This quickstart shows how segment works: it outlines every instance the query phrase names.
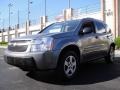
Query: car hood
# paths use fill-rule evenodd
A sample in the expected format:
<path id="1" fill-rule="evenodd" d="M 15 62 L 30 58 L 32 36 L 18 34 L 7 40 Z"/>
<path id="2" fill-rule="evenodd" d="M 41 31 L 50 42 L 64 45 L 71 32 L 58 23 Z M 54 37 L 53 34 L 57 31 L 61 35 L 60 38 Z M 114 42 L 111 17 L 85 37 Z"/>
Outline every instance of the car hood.
<path id="1" fill-rule="evenodd" d="M 72 33 L 74 32 L 63 32 L 65 33 L 61 33 L 47 34 L 42 34 L 30 35 L 17 38 L 12 40 L 12 41 L 15 40 L 29 40 L 38 39 L 46 37 L 50 37 L 57 38 L 68 37 L 74 34 Z"/>

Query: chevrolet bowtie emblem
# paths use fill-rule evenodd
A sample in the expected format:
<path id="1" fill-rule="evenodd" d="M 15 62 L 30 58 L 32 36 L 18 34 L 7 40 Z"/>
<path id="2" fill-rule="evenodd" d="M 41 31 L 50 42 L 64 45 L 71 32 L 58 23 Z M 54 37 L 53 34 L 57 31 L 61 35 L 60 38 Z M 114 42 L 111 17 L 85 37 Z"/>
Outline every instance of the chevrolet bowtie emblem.
<path id="1" fill-rule="evenodd" d="M 16 46 L 17 44 L 16 43 L 12 43 L 12 46 Z"/>

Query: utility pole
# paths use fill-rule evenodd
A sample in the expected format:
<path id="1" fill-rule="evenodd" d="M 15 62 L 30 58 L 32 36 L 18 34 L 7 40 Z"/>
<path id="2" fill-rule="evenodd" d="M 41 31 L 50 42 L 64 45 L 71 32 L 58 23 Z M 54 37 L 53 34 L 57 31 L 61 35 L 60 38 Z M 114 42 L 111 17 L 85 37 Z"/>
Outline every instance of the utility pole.
<path id="1" fill-rule="evenodd" d="M 9 32 L 11 28 L 11 7 L 13 6 L 10 1 L 10 0 L 9 1 L 8 7 L 9 9 L 9 23 L 8 36 L 8 43 L 10 39 Z"/>
<path id="2" fill-rule="evenodd" d="M 28 21 L 29 23 L 29 19 L 30 9 L 29 11 L 30 7 L 30 1 L 28 0 Z"/>
<path id="3" fill-rule="evenodd" d="M 45 18 L 46 16 L 46 0 L 45 1 Z"/>
<path id="4" fill-rule="evenodd" d="M 2 31 L 2 40 L 3 42 L 3 38 L 4 26 L 4 19 L 3 17 L 2 26 L 3 26 Z"/>
<path id="5" fill-rule="evenodd" d="M 30 19 L 30 15 L 29 17 L 30 13 L 30 4 L 34 3 L 29 0 L 28 1 L 28 22 Z"/>
<path id="6" fill-rule="evenodd" d="M 11 7 L 14 6 L 10 3 L 8 4 L 9 10 L 9 30 L 10 32 L 11 22 Z M 9 1 L 10 1 L 11 0 L 9 0 Z"/>
<path id="7" fill-rule="evenodd" d="M 3 31 L 4 29 L 4 25 L 5 21 L 3 17 L 2 25 L 3 27 Z"/>
<path id="8" fill-rule="evenodd" d="M 19 28 L 19 9 L 18 12 L 18 24 L 17 28 Z"/>
<path id="9" fill-rule="evenodd" d="M 29 0 L 28 1 L 28 13 L 27 22 L 27 26 L 26 35 L 30 34 L 29 33 L 30 20 L 30 12 L 31 14 L 30 9 L 30 4 L 34 3 Z"/>
<path id="10" fill-rule="evenodd" d="M 68 5 L 70 9 L 71 7 L 71 1 L 69 0 L 68 3 L 69 1 L 69 5 Z"/>
<path id="11" fill-rule="evenodd" d="M 1 11 L 0 13 L 0 32 L 1 30 Z"/>

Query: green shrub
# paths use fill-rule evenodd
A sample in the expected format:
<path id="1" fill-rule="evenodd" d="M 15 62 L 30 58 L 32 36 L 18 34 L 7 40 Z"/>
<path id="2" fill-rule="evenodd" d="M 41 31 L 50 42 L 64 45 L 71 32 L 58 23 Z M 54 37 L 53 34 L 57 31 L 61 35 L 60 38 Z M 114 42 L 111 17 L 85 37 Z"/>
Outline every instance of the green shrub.
<path id="1" fill-rule="evenodd" d="M 2 41 L 1 43 L 0 41 L 0 45 L 8 45 L 8 42 Z"/>
<path id="2" fill-rule="evenodd" d="M 116 48 L 119 49 L 120 49 L 120 36 L 115 39 Z"/>

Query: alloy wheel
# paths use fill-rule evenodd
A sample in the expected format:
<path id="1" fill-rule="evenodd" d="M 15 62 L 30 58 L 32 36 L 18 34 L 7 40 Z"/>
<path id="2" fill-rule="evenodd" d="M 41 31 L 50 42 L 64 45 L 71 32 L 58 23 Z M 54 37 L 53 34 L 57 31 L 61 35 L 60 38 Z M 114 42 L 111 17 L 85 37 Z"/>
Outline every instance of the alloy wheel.
<path id="1" fill-rule="evenodd" d="M 76 67 L 77 63 L 75 57 L 73 56 L 69 56 L 65 59 L 64 66 L 64 71 L 67 77 L 71 77 L 75 72 L 76 71 Z"/>

